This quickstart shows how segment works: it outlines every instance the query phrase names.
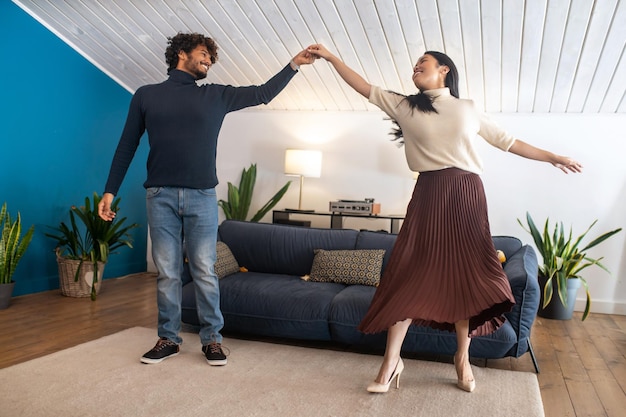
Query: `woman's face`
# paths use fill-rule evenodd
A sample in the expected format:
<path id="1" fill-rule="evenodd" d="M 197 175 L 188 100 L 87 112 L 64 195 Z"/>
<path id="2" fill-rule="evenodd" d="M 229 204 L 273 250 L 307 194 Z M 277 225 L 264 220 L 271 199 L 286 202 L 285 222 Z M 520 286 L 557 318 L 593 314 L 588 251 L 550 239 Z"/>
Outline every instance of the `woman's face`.
<path id="1" fill-rule="evenodd" d="M 413 82 L 420 91 L 430 90 L 445 87 L 445 80 L 446 76 L 449 71 L 448 67 L 444 65 L 439 65 L 438 61 L 432 56 L 428 54 L 425 54 L 419 58 L 413 69 Z"/>

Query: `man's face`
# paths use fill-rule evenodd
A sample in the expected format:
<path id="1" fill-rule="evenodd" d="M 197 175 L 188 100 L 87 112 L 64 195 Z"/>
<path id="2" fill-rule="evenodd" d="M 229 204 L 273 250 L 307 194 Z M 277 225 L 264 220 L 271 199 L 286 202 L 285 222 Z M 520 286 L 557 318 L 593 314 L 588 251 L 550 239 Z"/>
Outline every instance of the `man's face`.
<path id="1" fill-rule="evenodd" d="M 199 45 L 188 54 L 183 51 L 179 51 L 179 62 L 176 68 L 189 73 L 197 80 L 204 79 L 207 75 L 208 71 L 212 64 L 211 56 L 205 45 Z"/>

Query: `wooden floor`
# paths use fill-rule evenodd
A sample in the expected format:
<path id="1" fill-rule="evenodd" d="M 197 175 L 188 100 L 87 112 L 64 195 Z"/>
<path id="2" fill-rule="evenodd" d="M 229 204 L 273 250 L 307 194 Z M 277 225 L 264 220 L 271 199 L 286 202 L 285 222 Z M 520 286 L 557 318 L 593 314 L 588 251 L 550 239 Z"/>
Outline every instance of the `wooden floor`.
<path id="1" fill-rule="evenodd" d="M 583 323 L 578 313 L 574 320 L 558 321 L 537 318 L 532 333 L 532 341 L 541 371 L 538 376 L 546 417 L 587 416 L 623 417 L 626 413 L 626 316 L 593 314 Z M 0 368 L 26 361 L 135 326 L 156 327 L 155 278 L 149 274 L 138 274 L 104 282 L 97 301 L 64 297 L 58 290 L 13 298 L 8 309 L 0 311 Z M 530 372 L 534 372 L 531 357 L 527 354 L 518 359 L 482 360 L 471 361 L 477 366 Z M 146 341 L 146 349 L 150 347 L 154 341 Z"/>

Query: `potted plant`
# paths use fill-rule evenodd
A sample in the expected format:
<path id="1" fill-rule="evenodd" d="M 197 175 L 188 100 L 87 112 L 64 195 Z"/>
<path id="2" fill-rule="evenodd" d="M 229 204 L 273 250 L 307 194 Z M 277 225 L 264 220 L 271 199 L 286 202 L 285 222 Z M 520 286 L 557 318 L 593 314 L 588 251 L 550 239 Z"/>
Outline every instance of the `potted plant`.
<path id="1" fill-rule="evenodd" d="M 16 268 L 21 258 L 26 250 L 32 239 L 34 231 L 34 226 L 31 226 L 23 236 L 21 229 L 22 225 L 19 211 L 15 220 L 12 219 L 7 209 L 7 203 L 5 202 L 0 210 L 0 305 L 0 309 L 6 309 L 9 305 L 15 283 L 12 278 Z"/>
<path id="2" fill-rule="evenodd" d="M 226 218 L 245 221 L 248 215 L 256 180 L 256 164 L 251 164 L 249 169 L 243 169 L 239 185 L 239 187 L 234 186 L 232 183 L 228 182 L 228 201 L 223 200 L 219 200 L 218 204 L 222 209 Z M 275 206 L 285 194 L 291 182 L 289 181 L 251 218 L 250 222 L 257 222 Z"/>
<path id="3" fill-rule="evenodd" d="M 556 223 L 552 232 L 547 218 L 541 233 L 536 226 L 530 214 L 526 213 L 527 228 L 518 218 L 518 223 L 532 236 L 535 244 L 543 260 L 543 264 L 539 264 L 539 281 L 542 289 L 539 315 L 548 318 L 568 319 L 572 317 L 576 294 L 580 284 L 584 285 L 586 292 L 586 303 L 582 318 L 583 322 L 590 312 L 591 298 L 587 282 L 579 273 L 586 268 L 595 265 L 609 273 L 608 269 L 600 262 L 603 258 L 594 259 L 587 255 L 586 250 L 596 246 L 622 230 L 621 228 L 604 233 L 583 246 L 582 241 L 590 230 L 597 223 L 596 219 L 583 234 L 575 238 L 572 234 L 572 228 L 567 235 L 562 223 Z M 553 301 L 554 289 L 555 285 L 558 297 Z"/>
<path id="4" fill-rule="evenodd" d="M 47 236 L 57 241 L 56 251 L 61 290 L 63 295 L 77 297 L 90 297 L 94 301 L 100 288 L 104 267 L 111 253 L 118 248 L 124 246 L 132 248 L 132 239 L 128 231 L 139 226 L 135 223 L 125 226 L 126 217 L 120 218 L 116 217 L 112 222 L 105 221 L 98 216 L 98 204 L 102 198 L 95 192 L 92 201 L 86 196 L 84 206 L 78 207 L 72 206 L 69 211 L 70 223 L 61 222 L 59 227 L 53 228 L 57 233 L 46 233 Z M 111 205 L 111 209 L 117 213 L 119 205 L 120 198 L 116 197 Z"/>

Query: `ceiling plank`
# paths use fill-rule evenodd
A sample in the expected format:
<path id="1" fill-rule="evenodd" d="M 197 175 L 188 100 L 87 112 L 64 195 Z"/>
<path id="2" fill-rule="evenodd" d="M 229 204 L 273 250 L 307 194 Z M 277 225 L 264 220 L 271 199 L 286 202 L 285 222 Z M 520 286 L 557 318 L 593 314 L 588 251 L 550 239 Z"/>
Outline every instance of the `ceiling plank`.
<path id="1" fill-rule="evenodd" d="M 454 62 L 460 74 L 466 74 L 464 56 L 464 46 L 462 28 L 460 17 L 460 11 L 456 2 L 441 2 L 439 8 L 441 27 L 445 48 L 445 52 Z M 467 94 L 467 77 L 459 77 L 458 83 L 459 85 L 459 90 Z"/>
<path id="2" fill-rule="evenodd" d="M 326 27 L 326 33 L 314 33 L 315 42 L 323 44 L 333 53 L 345 62 L 348 66 L 367 79 L 367 75 L 361 63 L 361 59 L 351 42 L 348 31 L 340 14 L 332 0 L 320 0 L 316 4 L 321 17 Z M 334 70 L 324 62 L 314 63 L 314 69 L 319 72 L 320 76 L 325 82 L 328 88 L 342 93 L 343 95 L 351 104 L 347 110 L 367 110 L 368 106 L 364 98 L 345 83 Z"/>
<path id="3" fill-rule="evenodd" d="M 537 82 L 537 88 L 533 110 L 538 112 L 545 113 L 550 112 L 554 95 L 554 84 L 556 80 L 560 57 L 560 51 L 562 50 L 567 19 L 571 8 L 570 0 L 550 0 L 548 4 L 545 24 L 544 28 L 549 28 L 550 32 L 548 37 L 544 32 L 540 61 L 540 65 Z"/>
<path id="4" fill-rule="evenodd" d="M 469 98 L 473 100 L 479 109 L 484 109 L 485 95 L 484 87 L 485 83 L 482 55 L 483 56 L 481 11 L 479 2 L 460 2 L 460 10 L 461 22 L 463 33 L 463 54 L 465 73 L 459 73 L 460 77 L 466 79 L 467 90 L 460 92 L 461 97 Z"/>
<path id="5" fill-rule="evenodd" d="M 579 65 L 585 38 L 590 22 L 593 4 L 586 0 L 573 0 L 567 20 L 564 37 L 563 44 L 560 50 L 559 64 L 554 85 L 554 92 L 550 111 L 561 113 L 566 111 L 571 94 L 577 70 Z"/>
<path id="6" fill-rule="evenodd" d="M 428 50 L 440 51 L 445 52 L 445 46 L 443 39 L 439 17 L 438 4 L 436 0 L 416 0 L 418 15 L 421 24 L 425 47 Z"/>
<path id="7" fill-rule="evenodd" d="M 508 112 L 517 112 L 517 99 L 519 92 L 520 64 L 522 52 L 523 26 L 524 12 L 524 3 L 516 0 L 504 0 L 502 12 L 502 54 L 501 100 L 501 111 Z"/>
<path id="8" fill-rule="evenodd" d="M 547 0 L 525 1 L 525 11 L 522 40 L 522 49 L 520 65 L 520 77 L 518 95 L 519 93 L 517 111 L 524 113 L 529 113 L 534 111 L 535 96 L 537 89 L 541 52 L 545 27 L 545 22 L 547 10 Z"/>
<path id="9" fill-rule="evenodd" d="M 605 40 L 611 27 L 611 22 L 619 0 L 606 0 L 594 4 L 588 29 L 583 42 L 580 60 L 573 83 L 571 92 L 568 104 L 567 111 L 576 113 L 583 112 L 585 104 L 589 95 L 592 91 L 590 90 L 597 67 L 597 65 L 602 55 Z"/>
<path id="10" fill-rule="evenodd" d="M 610 92 L 612 87 L 611 83 L 615 80 L 621 78 L 625 78 L 624 71 L 618 74 L 617 70 L 620 66 L 620 63 L 623 59 L 626 40 L 626 5 L 626 1 L 620 1 L 612 17 L 610 28 L 603 46 L 601 58 L 597 63 L 597 69 L 592 83 L 590 89 L 590 94 L 585 105 L 584 111 L 594 112 L 612 112 L 616 109 L 603 107 L 607 94 L 620 96 L 620 89 L 615 92 Z M 622 97 L 624 93 L 622 89 L 621 93 Z M 621 67 L 623 71 L 623 63 Z M 620 87 L 616 84 L 616 88 Z"/>
<path id="11" fill-rule="evenodd" d="M 502 9 L 500 0 L 485 0 L 481 2 L 481 19 L 483 50 L 484 85 L 485 93 L 485 107 L 486 111 L 491 112 L 498 111 L 501 107 L 501 95 L 502 87 L 501 83 L 502 75 Z"/>
<path id="12" fill-rule="evenodd" d="M 404 94 L 412 94 L 416 92 L 416 88 L 412 80 L 414 62 L 411 61 L 404 35 L 399 14 L 394 1 L 392 2 L 378 0 L 373 3 L 379 17 L 384 37 L 381 42 L 386 44 L 390 57 L 388 72 L 396 74 L 397 88 L 397 92 Z"/>

